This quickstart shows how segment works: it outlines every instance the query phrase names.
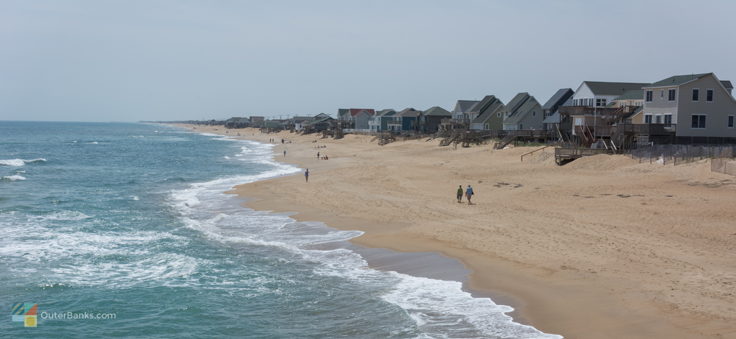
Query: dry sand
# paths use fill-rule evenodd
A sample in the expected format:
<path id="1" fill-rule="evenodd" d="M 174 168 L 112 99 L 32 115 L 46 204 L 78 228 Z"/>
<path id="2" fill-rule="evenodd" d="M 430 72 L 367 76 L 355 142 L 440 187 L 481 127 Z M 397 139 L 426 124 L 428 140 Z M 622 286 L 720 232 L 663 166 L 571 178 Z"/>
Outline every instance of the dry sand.
<path id="1" fill-rule="evenodd" d="M 545 332 L 561 334 L 568 338 L 736 338 L 736 177 L 711 172 L 707 161 L 681 165 L 642 164 L 624 156 L 599 155 L 578 160 L 561 167 L 555 165 L 551 148 L 520 160 L 521 155 L 536 148 L 524 147 L 494 150 L 488 145 L 468 148 L 438 147 L 438 140 L 399 141 L 381 147 L 369 136 L 348 136 L 342 140 L 322 139 L 315 135 L 302 136 L 286 132 L 265 135 L 253 129 L 229 130 L 228 135 L 239 133 L 245 138 L 260 141 L 285 138 L 293 143 L 275 146 L 276 159 L 310 169 L 310 182 L 305 184 L 303 174 L 238 186 L 235 192 L 251 199 L 246 205 L 259 210 L 298 212 L 295 219 L 321 221 L 339 229 L 357 229 L 367 232 L 353 242 L 363 245 L 409 252 L 435 251 L 460 260 L 471 271 L 468 288 L 499 295 L 513 304 L 524 321 Z M 458 204 L 455 199 L 456 187 L 469 184 L 475 188 L 474 205 Z M 224 128 L 197 126 L 197 131 L 223 134 Z M 329 155 L 330 160 L 317 160 L 316 152 Z"/>

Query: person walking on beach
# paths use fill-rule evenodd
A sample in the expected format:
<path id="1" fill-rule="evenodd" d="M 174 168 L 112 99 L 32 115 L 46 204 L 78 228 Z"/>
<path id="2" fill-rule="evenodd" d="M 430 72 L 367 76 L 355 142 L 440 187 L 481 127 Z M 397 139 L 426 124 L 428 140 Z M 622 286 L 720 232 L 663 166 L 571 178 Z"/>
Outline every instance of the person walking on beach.
<path id="1" fill-rule="evenodd" d="M 462 184 L 461 186 L 460 184 L 457 190 L 457 202 L 460 203 L 462 202 L 463 192 Z"/>
<path id="2" fill-rule="evenodd" d="M 305 174 L 305 182 L 308 182 L 309 176 L 309 171 L 308 167 L 305 171 L 304 176 Z"/>
<path id="3" fill-rule="evenodd" d="M 474 192 L 471 186 L 472 185 L 468 185 L 465 194 L 469 205 L 472 205 L 471 199 L 474 194 Z"/>
<path id="4" fill-rule="evenodd" d="M 285 149 L 283 152 L 284 157 L 285 157 L 287 152 L 286 151 Z"/>
<path id="5" fill-rule="evenodd" d="M 320 152 L 317 152 L 317 158 L 319 161 L 320 157 Z"/>

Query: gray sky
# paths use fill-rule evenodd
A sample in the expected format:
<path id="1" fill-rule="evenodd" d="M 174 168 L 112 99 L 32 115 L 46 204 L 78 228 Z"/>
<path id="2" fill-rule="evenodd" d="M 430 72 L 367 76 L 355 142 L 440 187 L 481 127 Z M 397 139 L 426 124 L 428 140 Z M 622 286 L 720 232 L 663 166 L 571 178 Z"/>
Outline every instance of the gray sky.
<path id="1" fill-rule="evenodd" d="M 334 113 L 338 107 L 406 108 L 426 109 L 437 104 L 451 111 L 457 99 L 478 99 L 493 93 L 507 103 L 517 92 L 528 91 L 543 103 L 560 87 L 577 87 L 583 80 L 651 82 L 676 74 L 714 72 L 721 80 L 736 80 L 736 45 L 733 32 L 736 27 L 736 1 L 422 1 L 418 0 L 356 1 L 0 1 L 0 120 L 126 121 L 225 118 L 233 116 Z"/>

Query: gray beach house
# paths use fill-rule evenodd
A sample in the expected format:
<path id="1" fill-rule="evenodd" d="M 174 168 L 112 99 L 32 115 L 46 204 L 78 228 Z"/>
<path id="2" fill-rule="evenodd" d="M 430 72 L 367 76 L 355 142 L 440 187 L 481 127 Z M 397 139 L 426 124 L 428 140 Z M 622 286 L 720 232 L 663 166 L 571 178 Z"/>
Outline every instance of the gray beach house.
<path id="1" fill-rule="evenodd" d="M 644 119 L 644 123 L 672 125 L 678 140 L 684 142 L 692 138 L 707 138 L 704 140 L 693 140 L 700 142 L 708 142 L 708 138 L 736 138 L 735 118 L 736 114 L 736 100 L 732 94 L 733 87 L 730 81 L 720 81 L 713 72 L 704 74 L 680 75 L 672 76 L 644 87 L 644 104 L 642 112 Z"/>
<path id="2" fill-rule="evenodd" d="M 543 117 L 542 108 L 537 100 L 527 92 L 523 92 L 517 94 L 506 106 L 503 122 L 503 130 L 539 130 L 543 128 Z"/>
<path id="3" fill-rule="evenodd" d="M 481 101 L 476 103 L 469 111 L 475 112 L 475 118 L 470 122 L 470 130 L 501 130 L 503 126 L 502 126 L 504 111 L 504 105 L 502 101 L 493 95 L 489 95 L 484 97 Z"/>

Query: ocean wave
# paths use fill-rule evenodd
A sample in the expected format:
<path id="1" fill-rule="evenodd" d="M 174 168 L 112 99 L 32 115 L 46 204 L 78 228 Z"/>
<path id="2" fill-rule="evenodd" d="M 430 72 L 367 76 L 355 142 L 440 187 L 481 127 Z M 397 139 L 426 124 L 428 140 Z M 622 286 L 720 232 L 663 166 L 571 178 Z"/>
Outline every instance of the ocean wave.
<path id="1" fill-rule="evenodd" d="M 4 166 L 19 167 L 23 166 L 26 164 L 41 162 L 46 162 L 47 160 L 43 158 L 37 158 L 35 159 L 0 159 L 0 166 Z"/>
<path id="2" fill-rule="evenodd" d="M 27 178 L 17 174 L 16 175 L 4 176 L 3 175 L 2 180 L 9 181 L 20 181 L 27 180 L 25 179 Z"/>

